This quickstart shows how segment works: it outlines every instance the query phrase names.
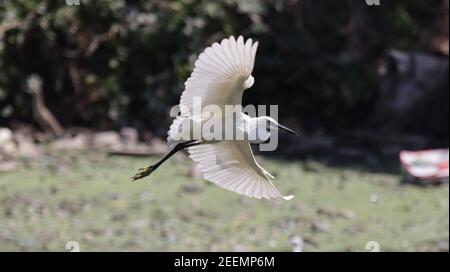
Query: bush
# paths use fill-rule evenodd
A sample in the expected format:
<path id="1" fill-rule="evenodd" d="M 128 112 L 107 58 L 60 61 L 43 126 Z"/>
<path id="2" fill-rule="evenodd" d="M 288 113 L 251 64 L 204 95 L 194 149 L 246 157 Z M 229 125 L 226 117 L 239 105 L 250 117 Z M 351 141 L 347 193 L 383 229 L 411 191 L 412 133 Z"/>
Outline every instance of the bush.
<path id="1" fill-rule="evenodd" d="M 244 102 L 258 104 L 280 104 L 280 117 L 307 130 L 323 128 L 331 130 L 361 126 L 370 116 L 378 85 L 376 75 L 376 62 L 386 48 L 417 49 L 423 45 L 418 40 L 436 16 L 433 5 L 418 0 L 383 1 L 380 7 L 367 7 L 363 1 L 263 0 L 240 1 L 236 0 L 213 1 L 199 0 L 141 1 L 104 1 L 82 0 L 80 6 L 68 5 L 62 1 L 19 0 L 6 2 L 0 9 L 0 124 L 14 120 L 31 121 L 30 97 L 23 91 L 26 80 L 32 73 L 42 77 L 46 103 L 64 126 L 76 125 L 103 128 L 130 125 L 164 134 L 162 122 L 169 122 L 168 109 L 177 103 L 197 55 L 208 45 L 232 34 L 250 37 L 260 41 L 260 45 L 254 73 L 256 80 L 254 87 L 245 95 Z"/>

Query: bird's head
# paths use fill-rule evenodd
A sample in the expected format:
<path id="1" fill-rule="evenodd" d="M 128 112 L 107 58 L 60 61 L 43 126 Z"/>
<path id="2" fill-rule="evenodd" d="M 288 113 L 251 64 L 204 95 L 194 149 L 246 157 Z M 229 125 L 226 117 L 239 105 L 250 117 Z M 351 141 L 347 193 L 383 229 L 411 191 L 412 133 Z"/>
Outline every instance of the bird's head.
<path id="1" fill-rule="evenodd" d="M 299 134 L 293 130 L 279 123 L 274 119 L 271 117 L 267 116 L 257 117 L 257 125 L 259 129 L 265 129 L 266 131 L 270 131 L 270 129 L 280 130 L 280 129 L 285 131 L 289 133 L 294 135 L 299 136 Z"/>

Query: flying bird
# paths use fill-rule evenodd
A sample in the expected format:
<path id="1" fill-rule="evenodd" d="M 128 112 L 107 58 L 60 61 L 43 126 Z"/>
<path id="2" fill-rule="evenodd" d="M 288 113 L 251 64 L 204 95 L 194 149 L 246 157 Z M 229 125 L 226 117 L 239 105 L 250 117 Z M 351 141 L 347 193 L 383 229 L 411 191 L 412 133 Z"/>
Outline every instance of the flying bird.
<path id="1" fill-rule="evenodd" d="M 225 119 L 224 123 L 234 121 L 233 128 L 237 131 L 245 135 L 244 139 L 235 139 L 211 140 L 211 131 L 201 131 L 201 135 L 189 138 L 196 124 L 205 124 L 204 115 L 195 113 L 209 105 L 214 105 L 223 111 L 227 105 L 241 106 L 243 92 L 254 84 L 254 79 L 252 75 L 258 43 L 248 38 L 245 42 L 241 35 L 236 39 L 232 36 L 205 49 L 196 60 L 192 74 L 185 83 L 185 88 L 181 96 L 179 114 L 174 120 L 168 132 L 169 153 L 157 163 L 148 167 L 139 169 L 138 173 L 132 177 L 132 180 L 140 179 L 151 174 L 170 157 L 180 150 L 187 149 L 189 156 L 197 165 L 205 179 L 223 188 L 249 197 L 270 199 L 280 197 L 289 200 L 294 196 L 283 196 L 270 180 L 275 178 L 259 165 L 252 152 L 250 144 L 260 144 L 269 140 L 271 131 L 281 129 L 298 136 L 296 132 L 278 123 L 274 118 L 267 116 L 251 117 L 240 110 L 234 120 Z M 199 98 L 202 103 L 199 110 L 195 100 Z"/>

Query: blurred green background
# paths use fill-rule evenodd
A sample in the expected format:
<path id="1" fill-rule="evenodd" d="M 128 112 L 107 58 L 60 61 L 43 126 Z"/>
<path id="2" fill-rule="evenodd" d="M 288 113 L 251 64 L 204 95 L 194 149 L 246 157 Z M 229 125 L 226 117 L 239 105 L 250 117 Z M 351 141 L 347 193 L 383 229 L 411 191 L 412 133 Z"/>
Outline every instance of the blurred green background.
<path id="1" fill-rule="evenodd" d="M 1 208 L 0 251 L 64 251 L 67 241 L 77 241 L 82 251 L 291 251 L 297 246 L 296 242 L 299 238 L 303 240 L 303 251 L 367 251 L 366 246 L 369 241 L 379 242 L 381 251 L 448 251 L 449 229 L 449 187 L 423 188 L 398 184 L 398 173 L 380 173 L 354 168 L 347 169 L 328 167 L 316 162 L 304 162 L 269 160 L 258 157 L 258 161 L 277 178 L 274 182 L 282 193 L 296 195 L 290 202 L 281 199 L 266 201 L 247 198 L 225 190 L 198 177 L 190 175 L 190 161 L 181 156 L 174 158 L 145 181 L 131 183 L 128 178 L 138 168 L 148 164 L 150 159 L 107 158 L 97 154 L 69 156 L 63 153 L 1 176 L 0 191 Z M 149 162 L 156 162 L 159 158 L 154 157 Z"/>
<path id="2" fill-rule="evenodd" d="M 377 241 L 385 251 L 448 251 L 449 231 L 449 193 L 447 184 L 430 188 L 402 184 L 398 156 L 399 150 L 448 147 L 448 0 L 381 0 L 379 6 L 369 6 L 362 0 L 224 0 L 216 1 L 196 0 L 104 1 L 82 0 L 75 6 L 76 1 L 0 0 L 0 126 L 12 131 L 12 140 L 0 148 L 0 251 L 65 251 L 66 241 L 79 241 L 82 250 L 210 251 L 292 251 L 301 239 L 304 251 L 365 251 L 366 242 Z M 279 119 L 285 124 L 303 132 L 301 140 L 282 136 L 279 151 L 257 158 L 266 169 L 277 176 L 275 183 L 283 193 L 296 195 L 292 201 L 261 201 L 245 198 L 207 183 L 197 174 L 186 156 L 181 153 L 143 182 L 129 183 L 129 177 L 139 168 L 158 160 L 160 156 L 144 158 L 109 156 L 111 149 L 90 148 L 83 137 L 97 131 L 121 131 L 125 127 L 137 129 L 139 141 L 150 142 L 165 136 L 170 122 L 169 109 L 177 103 L 197 57 L 205 47 L 230 35 L 239 35 L 259 41 L 254 73 L 255 85 L 244 94 L 244 104 L 280 105 Z M 32 76 L 41 80 L 45 104 L 66 132 L 61 142 L 49 135 L 33 113 L 32 99 L 27 90 L 27 80 Z"/>
<path id="3" fill-rule="evenodd" d="M 169 124 L 168 107 L 177 104 L 185 81 L 189 75 L 196 57 L 205 47 L 230 35 L 243 35 L 260 41 L 254 74 L 257 83 L 244 97 L 244 103 L 281 105 L 280 118 L 308 132 L 320 130 L 339 131 L 357 128 L 382 127 L 387 120 L 376 118 L 377 92 L 381 84 L 378 78 L 379 61 L 389 48 L 408 51 L 418 50 L 448 54 L 448 5 L 448 1 L 383 1 L 380 6 L 367 6 L 364 0 L 332 1 L 261 0 L 185 1 L 81 1 L 80 6 L 68 5 L 63 1 L 20 1 L 4 1 L 0 8 L 0 19 L 2 23 L 0 51 L 0 123 L 9 123 L 13 120 L 32 121 L 29 95 L 23 92 L 26 80 L 32 73 L 42 77 L 45 98 L 49 107 L 63 125 L 70 126 L 75 125 L 106 129 L 129 125 L 143 129 L 149 129 L 160 135 L 165 133 L 161 121 Z M 419 126 L 405 128 L 407 132 L 431 133 L 448 136 L 448 131 L 426 131 L 429 111 L 422 114 Z M 444 113 L 448 112 L 448 104 L 438 117 L 445 122 Z"/>

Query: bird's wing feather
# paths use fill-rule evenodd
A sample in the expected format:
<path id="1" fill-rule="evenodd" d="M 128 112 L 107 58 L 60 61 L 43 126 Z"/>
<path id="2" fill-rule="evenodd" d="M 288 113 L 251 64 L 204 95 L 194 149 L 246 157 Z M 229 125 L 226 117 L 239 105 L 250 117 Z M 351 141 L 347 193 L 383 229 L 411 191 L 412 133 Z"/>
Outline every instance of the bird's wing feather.
<path id="1" fill-rule="evenodd" d="M 190 156 L 197 164 L 205 179 L 217 184 L 221 187 L 226 189 L 249 197 L 253 197 L 259 199 L 264 198 L 269 199 L 278 197 L 282 197 L 288 201 L 293 196 L 283 196 L 269 179 L 270 174 L 259 165 L 254 158 L 250 145 L 246 142 L 242 141 L 223 141 L 215 144 L 202 144 L 197 146 L 189 147 L 188 149 Z"/>
<path id="2" fill-rule="evenodd" d="M 251 75 L 253 68 L 258 42 L 253 43 L 249 38 L 245 43 L 242 36 L 239 36 L 237 40 L 232 36 L 228 39 L 223 39 L 220 44 L 215 43 L 200 54 L 194 65 L 194 69 L 191 75 L 185 83 L 185 88 L 180 98 L 181 115 L 187 117 L 193 115 L 193 103 L 194 97 L 201 98 L 202 107 L 209 105 L 216 105 L 220 107 L 227 105 L 240 105 L 243 91 L 246 87 L 246 81 Z"/>

